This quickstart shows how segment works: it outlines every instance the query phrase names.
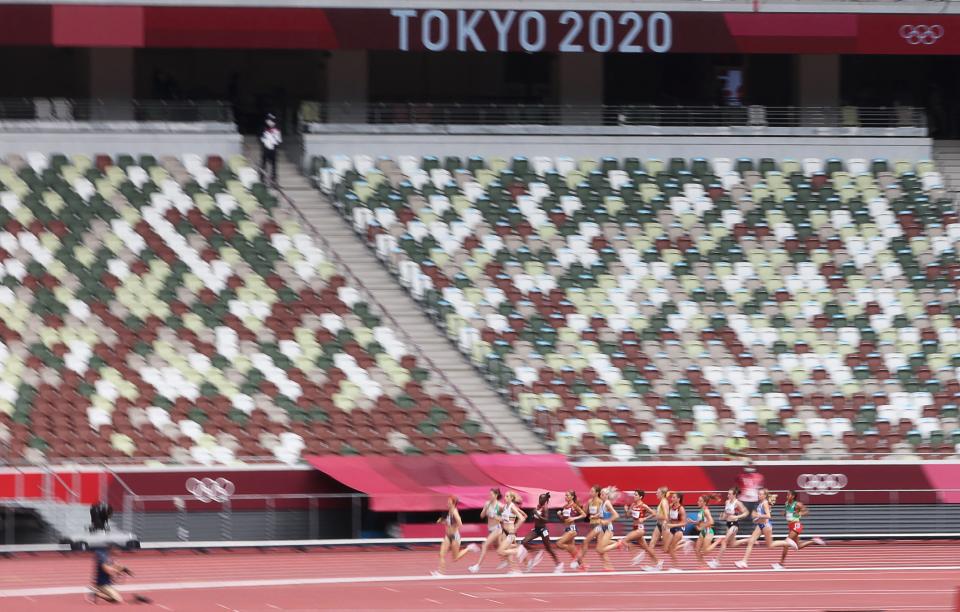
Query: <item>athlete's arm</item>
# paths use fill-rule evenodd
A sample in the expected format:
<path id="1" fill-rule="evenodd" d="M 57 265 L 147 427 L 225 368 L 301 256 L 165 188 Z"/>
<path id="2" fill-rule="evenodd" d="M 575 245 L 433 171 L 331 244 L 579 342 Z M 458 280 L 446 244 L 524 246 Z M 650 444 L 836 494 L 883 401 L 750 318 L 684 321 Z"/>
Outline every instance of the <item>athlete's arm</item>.
<path id="1" fill-rule="evenodd" d="M 770 509 L 769 504 L 767 500 L 761 501 L 756 510 L 752 513 L 753 517 L 753 521 L 757 523 L 767 520 L 761 516 L 759 510 L 764 507 L 766 508 L 765 516 L 770 516 Z"/>
<path id="2" fill-rule="evenodd" d="M 457 530 L 461 528 L 463 523 L 460 515 L 458 509 L 454 508 L 451 513 L 452 519 L 452 527 Z"/>
<path id="3" fill-rule="evenodd" d="M 619 520 L 620 514 L 616 510 L 613 504 L 608 500 L 605 504 L 609 509 L 611 513 L 611 518 L 602 522 L 608 525 L 613 524 L 618 518 Z"/>
<path id="4" fill-rule="evenodd" d="M 515 504 L 512 504 L 515 510 L 518 518 L 517 525 L 521 524 L 526 521 L 528 517 L 527 513 L 520 508 L 520 507 Z"/>
<path id="5" fill-rule="evenodd" d="M 655 511 L 643 502 L 640 502 L 641 506 L 645 511 L 645 515 L 643 518 L 644 521 L 651 519 L 655 516 Z"/>

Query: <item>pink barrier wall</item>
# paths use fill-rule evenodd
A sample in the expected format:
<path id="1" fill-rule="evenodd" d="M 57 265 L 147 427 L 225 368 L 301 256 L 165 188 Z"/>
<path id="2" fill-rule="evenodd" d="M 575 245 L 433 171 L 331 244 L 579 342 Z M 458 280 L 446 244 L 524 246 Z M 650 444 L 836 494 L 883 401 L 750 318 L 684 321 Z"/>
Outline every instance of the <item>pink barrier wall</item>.
<path id="1" fill-rule="evenodd" d="M 770 488 L 778 490 L 795 489 L 804 492 L 808 503 L 890 503 L 890 490 L 897 491 L 896 501 L 904 503 L 960 503 L 960 463 L 938 462 L 914 463 L 874 462 L 818 463 L 809 462 L 756 464 Z M 191 479 L 227 482 L 233 497 L 302 494 L 342 494 L 354 491 L 333 478 L 309 467 L 264 466 L 243 468 L 185 467 L 155 469 L 137 468 L 117 468 L 116 473 L 139 496 L 178 496 L 199 508 L 214 509 L 195 498 L 189 487 Z M 650 493 L 662 485 L 693 495 L 703 492 L 723 490 L 734 484 L 743 467 L 736 463 L 583 463 L 573 465 L 569 487 L 583 489 L 592 484 L 613 485 L 624 491 L 640 488 Z M 104 485 L 109 500 L 117 507 L 121 506 L 125 490 L 104 470 L 91 468 L 86 470 L 55 470 L 64 485 L 37 469 L 0 469 L 0 498 L 43 499 L 45 483 L 51 486 L 54 496 L 62 501 L 72 501 L 64 483 L 78 494 L 80 503 L 92 503 L 99 499 Z M 542 480 L 529 471 L 514 486 L 531 499 L 541 490 L 560 491 L 569 488 L 558 471 L 544 473 Z M 234 508 L 259 507 L 263 502 L 237 500 Z M 170 504 L 153 503 L 147 509 L 157 511 L 172 509 Z"/>
<path id="2" fill-rule="evenodd" d="M 805 493 L 807 503 L 889 503 L 893 501 L 905 503 L 960 503 L 960 494 L 942 489 L 960 489 L 960 463 L 917 463 L 864 461 L 840 463 L 784 462 L 756 464 L 757 470 L 764 475 L 766 487 L 776 490 L 795 490 Z M 734 463 L 678 464 L 614 464 L 579 464 L 580 473 L 588 483 L 611 484 L 623 490 L 642 489 L 651 493 L 661 485 L 693 495 L 703 492 L 724 490 L 736 484 L 737 477 L 742 471 L 742 465 Z M 890 490 L 896 490 L 896 499 L 892 498 Z"/>

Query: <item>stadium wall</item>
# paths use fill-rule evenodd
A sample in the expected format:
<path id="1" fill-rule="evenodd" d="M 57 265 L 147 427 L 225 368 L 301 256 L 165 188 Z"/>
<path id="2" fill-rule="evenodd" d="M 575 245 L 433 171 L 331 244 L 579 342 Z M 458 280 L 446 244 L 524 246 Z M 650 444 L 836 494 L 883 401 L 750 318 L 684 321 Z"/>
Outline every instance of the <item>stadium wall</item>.
<path id="1" fill-rule="evenodd" d="M 0 121 L 0 156 L 35 151 L 64 153 L 68 155 L 102 153 L 114 156 L 125 153 L 136 154 L 147 152 L 159 156 L 178 156 L 189 153 L 200 153 L 228 157 L 242 152 L 242 138 L 233 123 L 209 122 L 147 122 L 125 121 L 83 122 L 55 121 Z"/>
<path id="2" fill-rule="evenodd" d="M 865 128 L 833 129 L 799 128 L 787 129 L 738 127 L 698 128 L 539 126 L 459 126 L 342 124 L 338 125 L 313 124 L 303 138 L 303 163 L 306 168 L 313 156 L 355 155 L 359 154 L 396 157 L 402 155 L 511 156 L 566 155 L 577 157 L 628 156 L 668 159 L 672 157 L 786 158 L 827 157 L 907 160 L 913 162 L 932 158 L 932 140 L 912 128 L 875 129 Z"/>
<path id="3" fill-rule="evenodd" d="M 118 507 L 122 506 L 125 488 L 144 498 L 165 498 L 164 502 L 149 503 L 156 512 L 172 510 L 170 498 L 183 497 L 198 510 L 214 507 L 192 499 L 188 487 L 190 479 L 227 479 L 232 485 L 235 509 L 244 509 L 244 496 L 347 496 L 354 491 L 314 468 L 268 465 L 233 467 L 183 466 L 160 468 L 116 466 L 112 468 L 56 468 L 57 483 L 45 478 L 47 471 L 37 468 L 0 468 L 0 498 L 43 499 L 45 486 L 51 486 L 55 498 L 69 500 L 65 485 L 77 492 L 82 503 L 91 503 L 104 496 Z M 889 490 L 898 490 L 902 502 L 960 504 L 960 463 L 953 461 L 890 461 L 808 462 L 758 462 L 754 464 L 766 477 L 768 486 L 775 490 L 804 489 L 825 501 L 833 495 L 852 492 L 864 503 L 887 503 Z M 573 464 L 587 483 L 612 484 L 625 491 L 639 487 L 652 490 L 663 484 L 691 493 L 725 490 L 734 482 L 743 465 L 736 462 L 604 462 L 586 461 Z M 306 501 L 289 499 L 276 507 L 305 508 Z M 869 495 L 868 491 L 883 491 L 883 496 Z"/>

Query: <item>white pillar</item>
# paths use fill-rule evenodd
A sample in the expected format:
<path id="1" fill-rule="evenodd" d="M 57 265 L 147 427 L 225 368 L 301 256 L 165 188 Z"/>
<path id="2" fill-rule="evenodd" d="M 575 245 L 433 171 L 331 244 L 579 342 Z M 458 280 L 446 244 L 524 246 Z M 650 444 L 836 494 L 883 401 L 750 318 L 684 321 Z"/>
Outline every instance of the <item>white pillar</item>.
<path id="1" fill-rule="evenodd" d="M 563 123 L 580 123 L 587 119 L 599 124 L 602 118 L 599 107 L 604 102 L 604 63 L 602 54 L 592 53 L 560 53 L 558 61 L 559 101 L 561 105 L 577 107 L 591 106 L 597 108 L 586 117 L 583 109 L 575 108 L 565 111 Z"/>
<path id="2" fill-rule="evenodd" d="M 91 99 L 109 101 L 110 105 L 102 108 L 100 113 L 93 118 L 114 119 L 134 119 L 134 114 L 131 102 L 134 97 L 134 79 L 135 61 L 133 48 L 91 48 L 89 52 L 89 90 Z"/>
<path id="3" fill-rule="evenodd" d="M 331 106 L 328 117 L 330 122 L 363 123 L 367 122 L 364 107 L 368 101 L 369 80 L 368 55 L 367 50 L 337 50 L 331 52 L 327 67 L 327 103 Z"/>

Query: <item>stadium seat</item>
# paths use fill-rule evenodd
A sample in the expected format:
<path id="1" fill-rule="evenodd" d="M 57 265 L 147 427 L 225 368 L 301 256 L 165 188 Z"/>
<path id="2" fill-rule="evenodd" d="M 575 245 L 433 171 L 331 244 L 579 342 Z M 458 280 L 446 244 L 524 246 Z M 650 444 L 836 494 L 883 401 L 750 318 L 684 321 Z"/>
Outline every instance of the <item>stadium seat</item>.
<path id="1" fill-rule="evenodd" d="M 784 455 L 835 456 L 868 446 L 872 453 L 897 454 L 900 440 L 940 447 L 947 426 L 955 428 L 960 340 L 953 327 L 959 313 L 960 264 L 953 246 L 960 233 L 957 215 L 933 163 L 824 157 L 795 160 L 706 158 L 659 160 L 516 157 L 511 160 L 472 158 L 464 165 L 452 160 L 440 170 L 431 158 L 335 158 L 330 165 L 314 162 L 348 219 L 449 337 L 513 402 L 519 414 L 558 451 L 624 458 L 639 452 L 694 454 L 720 448 Z M 395 178 L 377 192 L 368 188 L 370 166 Z M 878 427 L 890 433 L 880 443 Z"/>
<path id="2" fill-rule="evenodd" d="M 8 157 L 0 167 L 0 434 L 9 441 L 4 459 L 42 461 L 81 457 L 233 464 L 247 457 L 269 457 L 295 464 L 306 453 L 368 454 L 490 452 L 499 448 L 449 395 L 433 393 L 429 373 L 346 280 L 314 240 L 277 201 L 244 158 L 96 156 L 91 158 L 31 153 Z M 373 171 L 372 160 L 356 159 L 350 165 Z"/>

